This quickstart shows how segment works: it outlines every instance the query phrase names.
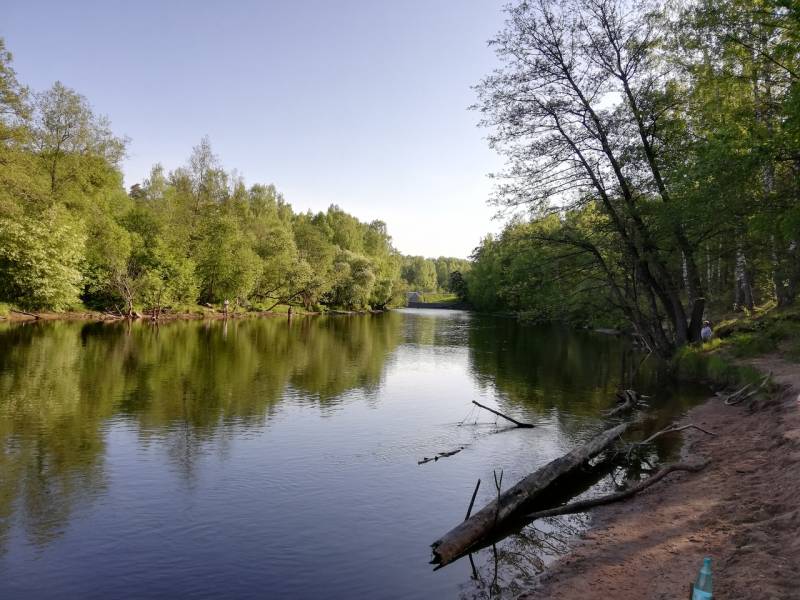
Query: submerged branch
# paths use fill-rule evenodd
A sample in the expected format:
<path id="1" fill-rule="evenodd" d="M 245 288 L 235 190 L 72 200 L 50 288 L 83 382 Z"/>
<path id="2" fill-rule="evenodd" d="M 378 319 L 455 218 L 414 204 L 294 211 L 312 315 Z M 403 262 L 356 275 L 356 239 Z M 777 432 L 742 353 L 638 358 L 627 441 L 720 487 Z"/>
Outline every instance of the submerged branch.
<path id="1" fill-rule="evenodd" d="M 573 502 L 560 507 L 551 508 L 526 515 L 526 519 L 533 521 L 543 518 L 584 512 L 595 507 L 624 500 L 629 498 L 655 484 L 669 474 L 678 471 L 698 472 L 708 465 L 708 461 L 700 463 L 678 463 L 664 467 L 648 478 L 627 490 L 595 498 Z"/>
<path id="2" fill-rule="evenodd" d="M 496 410 L 481 404 L 473 400 L 472 403 L 488 411 L 513 423 L 519 428 L 531 428 L 535 427 L 533 424 L 525 423 L 516 420 Z"/>

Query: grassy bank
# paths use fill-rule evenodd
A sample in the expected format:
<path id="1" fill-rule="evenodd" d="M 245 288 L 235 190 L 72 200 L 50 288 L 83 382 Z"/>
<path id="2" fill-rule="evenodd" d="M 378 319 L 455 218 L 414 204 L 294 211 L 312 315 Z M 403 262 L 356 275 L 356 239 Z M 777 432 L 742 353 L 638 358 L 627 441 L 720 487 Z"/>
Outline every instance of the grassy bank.
<path id="1" fill-rule="evenodd" d="M 714 338 L 705 344 L 688 346 L 680 350 L 673 360 L 676 373 L 679 378 L 706 381 L 715 386 L 726 387 L 754 383 L 764 376 L 759 371 L 744 363 L 747 359 L 767 354 L 776 354 L 789 361 L 800 362 L 800 307 L 782 310 L 773 309 L 755 312 L 751 315 L 722 318 L 716 325 Z"/>

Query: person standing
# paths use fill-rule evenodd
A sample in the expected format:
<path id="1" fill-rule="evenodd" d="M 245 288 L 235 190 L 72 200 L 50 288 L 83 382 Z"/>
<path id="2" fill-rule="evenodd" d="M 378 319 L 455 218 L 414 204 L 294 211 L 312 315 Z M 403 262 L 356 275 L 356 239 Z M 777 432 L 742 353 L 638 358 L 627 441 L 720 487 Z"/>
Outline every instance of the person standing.
<path id="1" fill-rule="evenodd" d="M 705 320 L 703 323 L 703 326 L 700 333 L 703 342 L 709 342 L 713 335 L 709 320 Z"/>

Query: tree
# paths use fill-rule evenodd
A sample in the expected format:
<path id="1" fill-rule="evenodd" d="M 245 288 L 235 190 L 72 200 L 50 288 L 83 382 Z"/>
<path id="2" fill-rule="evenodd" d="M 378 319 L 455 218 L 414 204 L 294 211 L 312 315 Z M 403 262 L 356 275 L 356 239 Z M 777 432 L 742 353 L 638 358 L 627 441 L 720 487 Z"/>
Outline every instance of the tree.
<path id="1" fill-rule="evenodd" d="M 460 301 L 465 301 L 468 296 L 468 289 L 466 281 L 464 277 L 460 271 L 454 271 L 450 273 L 450 280 L 448 284 L 448 289 L 457 296 Z"/>
<path id="2" fill-rule="evenodd" d="M 228 299 L 245 300 L 254 289 L 262 268 L 261 261 L 239 229 L 234 219 L 226 215 L 210 215 L 202 225 L 201 236 L 197 252 L 197 271 L 200 282 L 200 300 L 208 302 L 216 302 Z"/>
<path id="3" fill-rule="evenodd" d="M 26 137 L 26 127 L 27 121 L 30 117 L 29 90 L 17 81 L 16 73 L 11 64 L 13 58 L 11 53 L 6 48 L 4 39 L 0 37 L 0 143 L 5 144 L 11 141 L 20 141 Z"/>
<path id="4" fill-rule="evenodd" d="M 71 182 L 85 185 L 91 172 L 106 171 L 108 166 L 116 167 L 125 153 L 125 140 L 114 136 L 107 119 L 94 114 L 86 99 L 57 81 L 51 89 L 36 95 L 33 131 L 33 141 L 34 147 L 49 176 L 51 197 L 60 200 L 64 184 Z"/>
<path id="5" fill-rule="evenodd" d="M 368 258 L 346 250 L 339 253 L 334 264 L 335 283 L 330 293 L 332 304 L 350 309 L 364 308 L 368 306 L 368 302 L 373 290 L 375 279 L 371 262 Z"/>
<path id="6" fill-rule="evenodd" d="M 414 256 L 410 257 L 406 257 L 402 270 L 402 276 L 409 286 L 419 291 L 433 291 L 437 289 L 437 279 L 435 263 L 431 260 L 420 256 Z"/>
<path id="7" fill-rule="evenodd" d="M 497 196 L 498 203 L 511 207 L 526 206 L 539 213 L 596 204 L 608 218 L 608 224 L 625 253 L 632 274 L 644 298 L 633 297 L 612 270 L 599 264 L 616 296 L 627 304 L 627 313 L 637 320 L 635 324 L 664 355 L 699 335 L 705 299 L 696 263 L 696 241 L 688 239 L 679 204 L 675 204 L 663 168 L 670 151 L 659 136 L 662 114 L 674 110 L 667 80 L 656 59 L 660 33 L 656 23 L 642 10 L 632 10 L 615 0 L 569 0 L 560 4 L 550 0 L 537 0 L 508 7 L 507 28 L 492 42 L 504 66 L 477 86 L 484 125 L 492 128 L 490 144 L 508 157 L 509 167 Z M 600 259 L 600 253 L 586 247 L 585 238 L 572 245 Z M 669 334 L 662 329 L 664 318 L 669 324 Z"/>
<path id="8" fill-rule="evenodd" d="M 52 207 L 36 218 L 21 216 L 0 219 L 0 297 L 15 302 L 21 306 L 32 309 L 48 309 L 59 310 L 68 308 L 78 302 L 82 279 L 81 267 L 84 257 L 85 233 L 81 224 L 60 207 Z"/>
<path id="9" fill-rule="evenodd" d="M 31 113 L 29 90 L 19 83 L 12 65 L 12 54 L 6 50 L 4 39 L 0 37 L 0 216 L 7 216 L 24 211 L 28 204 L 40 204 L 40 200 L 47 190 L 37 175 L 36 163 L 33 156 L 24 149 L 30 138 L 29 122 Z"/>

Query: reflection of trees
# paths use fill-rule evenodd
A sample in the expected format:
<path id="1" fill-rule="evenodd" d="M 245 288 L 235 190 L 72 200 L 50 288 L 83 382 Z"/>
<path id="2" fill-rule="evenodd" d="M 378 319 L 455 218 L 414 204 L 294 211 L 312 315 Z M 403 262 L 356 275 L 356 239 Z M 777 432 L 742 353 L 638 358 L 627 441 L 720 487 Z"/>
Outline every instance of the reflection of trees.
<path id="1" fill-rule="evenodd" d="M 346 391 L 357 387 L 369 391 L 374 391 L 380 382 L 387 357 L 401 341 L 402 316 L 395 314 L 333 318 L 299 321 L 300 336 L 288 336 L 289 344 L 287 350 L 293 357 L 290 363 L 292 367 L 290 382 L 292 386 L 326 403 L 335 402 L 338 396 Z"/>
<path id="2" fill-rule="evenodd" d="M 503 394 L 505 400 L 512 404 L 526 406 L 541 414 L 552 408 L 565 409 L 568 405 L 570 413 L 597 414 L 599 408 L 605 408 L 619 383 L 619 364 L 622 352 L 620 343 L 613 338 L 578 334 L 551 327 L 522 327 L 510 319 L 484 319 L 470 329 L 471 360 L 473 371 L 480 382 L 493 385 Z"/>
<path id="3" fill-rule="evenodd" d="M 472 321 L 472 315 L 466 312 L 431 309 L 415 313 L 408 313 L 405 322 L 405 337 L 407 342 L 422 346 L 467 346 L 468 340 L 465 330 Z"/>
<path id="4" fill-rule="evenodd" d="M 140 437 L 157 436 L 181 471 L 190 476 L 202 445 L 225 438 L 228 425 L 262 426 L 276 409 L 288 386 L 308 402 L 334 404 L 351 388 L 378 389 L 387 357 L 401 341 L 402 316 L 389 314 L 355 318 L 281 319 L 178 323 L 156 326 L 147 323 L 109 324 L 46 323 L 0 328 L 0 549 L 14 513 L 34 543 L 44 543 L 60 531 L 76 504 L 83 503 L 103 487 L 104 428 L 112 417 L 135 421 Z"/>
<path id="5" fill-rule="evenodd" d="M 24 528 L 35 543 L 45 543 L 57 534 L 75 505 L 84 501 L 104 485 L 101 460 L 104 444 L 98 417 L 97 396 L 83 401 L 79 362 L 76 351 L 79 345 L 74 328 L 21 326 L 2 330 L 0 336 L 0 462 L 0 549 L 4 546 L 12 512 L 17 512 Z"/>
<path id="6" fill-rule="evenodd" d="M 511 319 L 476 319 L 470 329 L 470 364 L 475 377 L 482 385 L 495 387 L 499 393 L 499 401 L 512 408 L 526 410 L 533 416 L 555 410 L 560 414 L 582 417 L 594 417 L 615 403 L 614 392 L 621 387 L 632 387 L 638 391 L 656 396 L 654 403 L 669 401 L 677 409 L 675 402 L 685 402 L 690 396 L 675 397 L 675 387 L 662 365 L 653 358 L 644 361 L 642 356 L 632 352 L 627 343 L 619 338 L 551 327 L 523 327 Z"/>

